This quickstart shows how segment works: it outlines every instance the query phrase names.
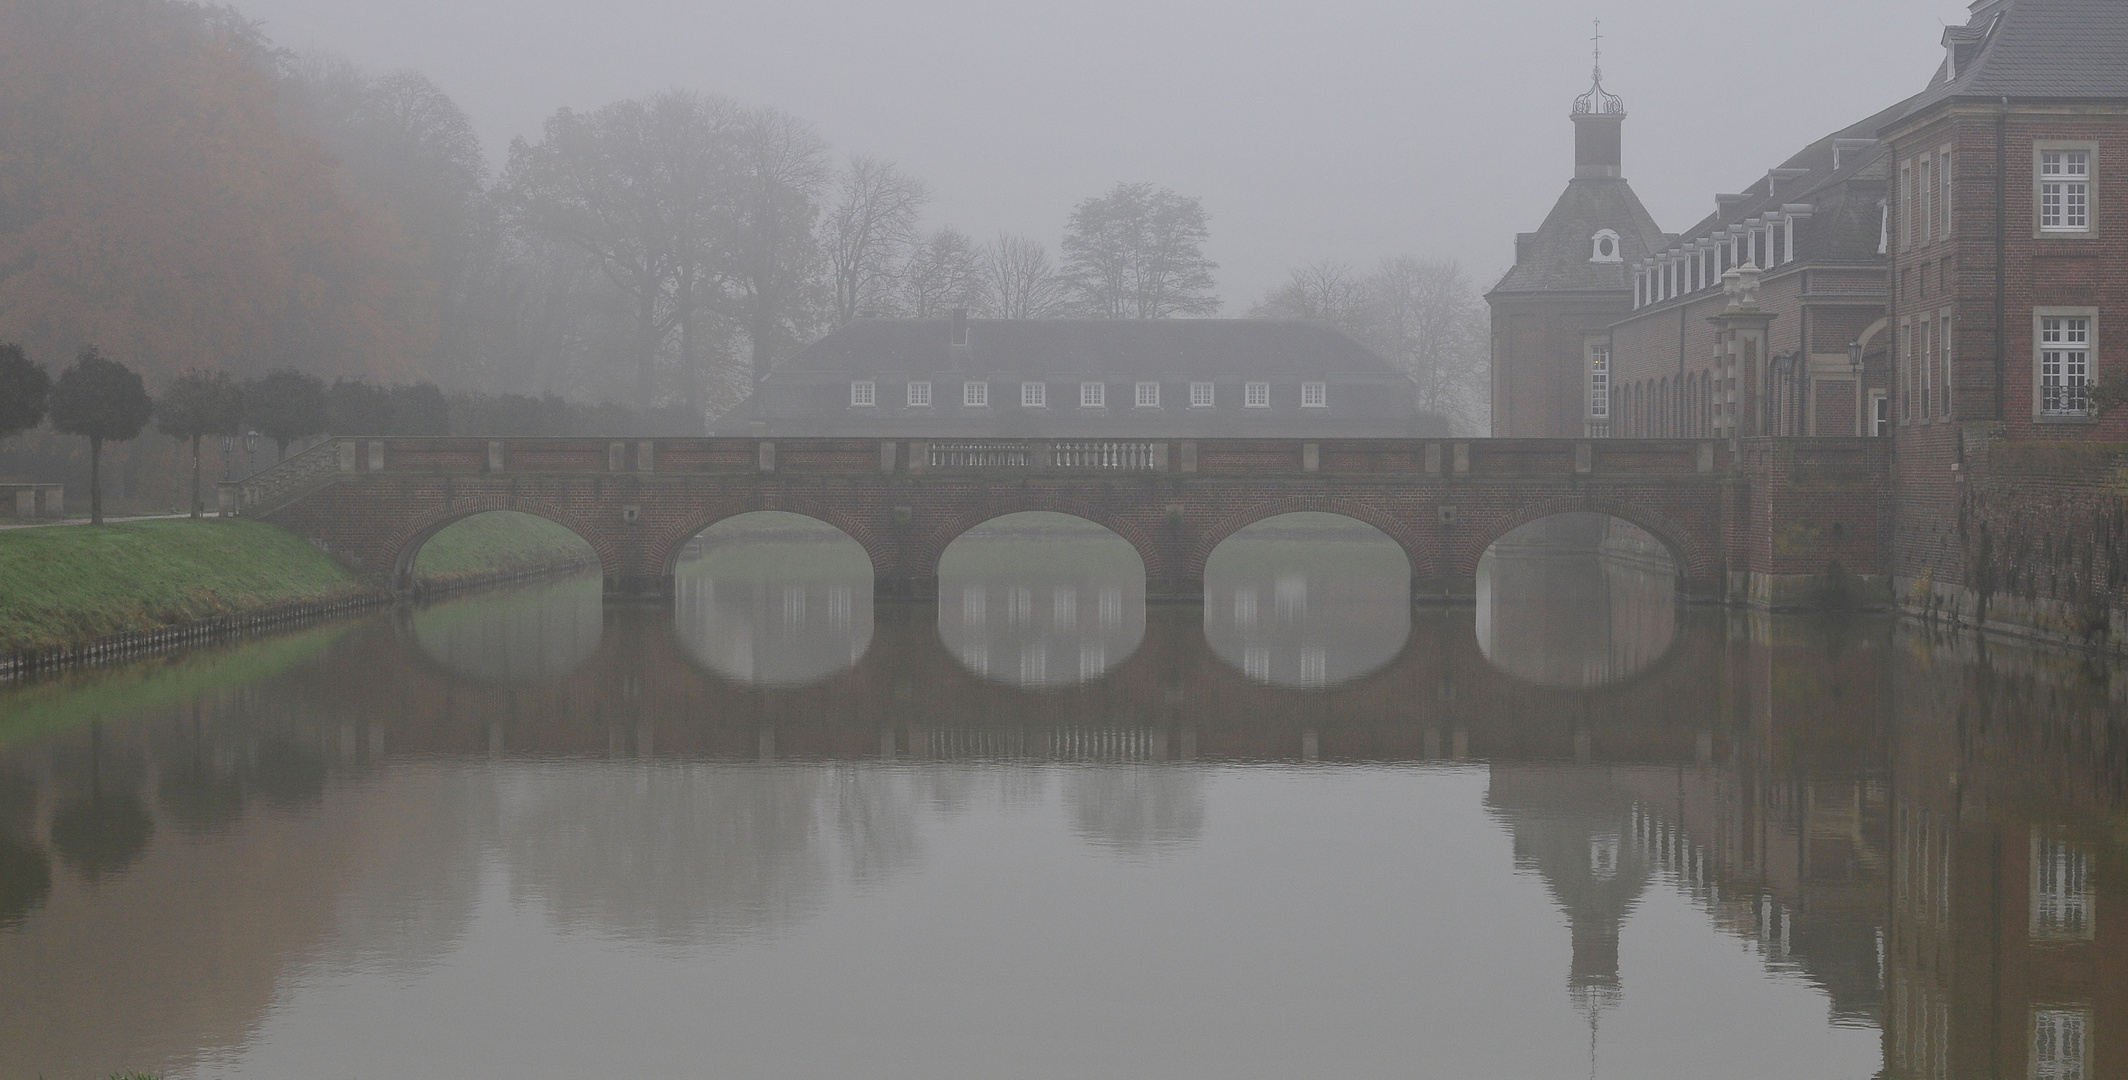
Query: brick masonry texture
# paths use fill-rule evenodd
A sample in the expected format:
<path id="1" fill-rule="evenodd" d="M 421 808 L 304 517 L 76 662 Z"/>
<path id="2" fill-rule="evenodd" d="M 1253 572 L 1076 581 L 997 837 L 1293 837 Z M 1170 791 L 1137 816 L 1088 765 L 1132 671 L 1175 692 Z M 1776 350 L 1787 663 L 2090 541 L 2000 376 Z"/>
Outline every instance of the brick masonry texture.
<path id="1" fill-rule="evenodd" d="M 1371 524 L 1400 544 L 1410 557 L 1415 597 L 1467 598 L 1484 549 L 1520 524 L 1561 512 L 1595 510 L 1638 524 L 1664 543 L 1678 564 L 1687 596 L 1742 601 L 1763 580 L 1821 576 L 1834 561 L 1860 576 L 1879 575 L 1888 549 L 1882 497 L 1887 449 L 1882 440 L 1745 440 L 1740 458 L 1723 443 L 1703 440 L 1235 440 L 1150 444 L 1170 467 L 1139 470 L 931 467 L 926 443 L 842 439 L 784 440 L 347 439 L 341 468 L 267 502 L 246 498 L 247 512 L 290 529 L 357 570 L 403 587 L 421 543 L 451 522 L 489 510 L 516 510 L 556 521 L 590 543 L 614 593 L 669 597 L 673 564 L 687 540 L 719 520 L 754 511 L 791 511 L 834 524 L 868 551 L 883 595 L 926 595 L 935 590 L 939 557 L 954 539 L 987 520 L 1021 511 L 1059 511 L 1101 524 L 1130 542 L 1144 561 L 1151 596 L 1198 596 L 1206 562 L 1220 541 L 1254 522 L 1293 511 L 1331 512 Z M 998 444 L 1022 448 L 1043 461 L 1045 444 Z M 266 473 L 241 486 L 273 490 Z"/>

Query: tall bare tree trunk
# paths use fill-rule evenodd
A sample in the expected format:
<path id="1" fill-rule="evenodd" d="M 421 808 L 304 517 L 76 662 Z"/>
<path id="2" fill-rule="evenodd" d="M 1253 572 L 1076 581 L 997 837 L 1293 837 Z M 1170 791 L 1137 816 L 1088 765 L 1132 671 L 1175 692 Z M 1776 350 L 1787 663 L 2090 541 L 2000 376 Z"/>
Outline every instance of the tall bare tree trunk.
<path id="1" fill-rule="evenodd" d="M 103 524 L 101 493 L 100 460 L 102 439 L 91 436 L 91 481 L 90 485 L 91 503 L 91 524 L 99 526 Z"/>
<path id="2" fill-rule="evenodd" d="M 200 492 L 201 462 L 200 452 L 202 436 L 196 433 L 191 437 L 191 474 L 191 506 L 190 517 L 195 520 L 203 518 L 203 505 Z"/>

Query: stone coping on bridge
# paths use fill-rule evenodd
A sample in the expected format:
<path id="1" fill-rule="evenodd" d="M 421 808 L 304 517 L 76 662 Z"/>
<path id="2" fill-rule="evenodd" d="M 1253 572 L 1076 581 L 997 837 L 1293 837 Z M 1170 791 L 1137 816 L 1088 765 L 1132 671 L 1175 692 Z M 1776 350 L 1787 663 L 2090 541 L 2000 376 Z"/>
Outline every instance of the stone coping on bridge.
<path id="1" fill-rule="evenodd" d="M 1406 550 L 1415 601 L 1469 602 L 1483 548 L 1521 524 L 1562 512 L 1602 512 L 1640 525 L 1664 544 L 1680 570 L 1680 596 L 1697 601 L 1790 606 L 1823 592 L 1816 582 L 1835 561 L 1873 590 L 1889 545 L 1882 492 L 1888 461 L 1883 440 L 1860 438 L 1755 439 L 1539 439 L 889 440 L 842 438 L 339 438 L 224 489 L 225 510 L 281 523 L 362 573 L 407 579 L 413 556 L 433 532 L 474 513 L 510 509 L 543 516 L 576 532 L 598 553 L 611 594 L 670 598 L 676 555 L 688 539 L 723 518 L 765 509 L 794 512 L 832 524 L 867 550 L 881 596 L 933 596 L 943 548 L 976 524 L 1011 513 L 1044 509 L 1095 521 L 1130 542 L 1144 561 L 1149 598 L 1186 600 L 1201 596 L 1204 565 L 1219 542 L 1249 524 L 1288 512 L 1328 512 L 1373 525 Z"/>

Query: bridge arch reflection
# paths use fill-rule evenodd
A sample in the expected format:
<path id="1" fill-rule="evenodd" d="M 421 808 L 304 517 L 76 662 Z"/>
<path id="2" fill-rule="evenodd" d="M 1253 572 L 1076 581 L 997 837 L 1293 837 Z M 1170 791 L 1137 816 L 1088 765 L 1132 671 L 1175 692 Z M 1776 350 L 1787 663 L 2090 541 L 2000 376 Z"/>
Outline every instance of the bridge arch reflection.
<path id="1" fill-rule="evenodd" d="M 1053 512 L 1016 512 L 994 517 L 963 531 L 938 557 L 938 630 L 941 641 L 962 666 L 980 677 L 1028 688 L 1061 688 L 1099 679 L 1137 650 L 1146 626 L 1146 566 L 1137 544 L 1090 519 Z"/>
<path id="2" fill-rule="evenodd" d="M 1650 668 L 1669 651 L 1676 637 L 1681 563 L 1669 544 L 1629 520 L 1601 513 L 1574 511 L 1537 518 L 1508 531 L 1486 548 L 1477 566 L 1475 629 L 1480 650 L 1493 666 L 1518 679 L 1547 686 L 1594 687 L 1626 680 Z"/>
<path id="3" fill-rule="evenodd" d="M 1216 656 L 1254 681 L 1280 686 L 1317 688 L 1354 681 L 1389 664 L 1403 648 L 1411 632 L 1411 563 L 1403 545 L 1374 525 L 1340 513 L 1292 512 L 1261 519 L 1231 534 L 1213 550 L 1204 567 L 1204 624 L 1206 641 Z"/>
<path id="4" fill-rule="evenodd" d="M 679 546 L 673 560 L 674 627 L 686 653 L 722 677 L 745 684 L 790 686 L 820 681 L 857 663 L 869 647 L 873 632 L 873 564 L 864 546 L 828 521 L 786 511 L 758 511 L 724 517 Z"/>

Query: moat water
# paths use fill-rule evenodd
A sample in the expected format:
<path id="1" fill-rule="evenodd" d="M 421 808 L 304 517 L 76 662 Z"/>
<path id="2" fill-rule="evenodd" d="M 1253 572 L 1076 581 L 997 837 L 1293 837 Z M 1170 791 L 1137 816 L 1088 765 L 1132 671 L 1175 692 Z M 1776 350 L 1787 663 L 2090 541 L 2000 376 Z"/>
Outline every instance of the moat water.
<path id="1" fill-rule="evenodd" d="M 864 556 L 850 542 L 777 519 L 704 535 L 667 606 L 604 605 L 595 577 L 538 582 L 169 658 L 0 688 L 0 1077 L 94 1078 L 130 1068 L 186 1078 L 863 1077 L 2128 1077 L 2128 672 L 2086 659 L 1862 616 L 1768 617 L 1677 607 L 1659 545 L 1605 518 L 1557 520 L 1497 544 L 1482 565 L 1477 609 L 1411 608 L 1402 554 L 1378 534 L 1330 519 L 1276 519 L 1215 551 L 1202 606 L 1149 604 L 1128 544 L 1065 518 L 1006 518 L 948 549 L 937 604 L 873 604 Z"/>

